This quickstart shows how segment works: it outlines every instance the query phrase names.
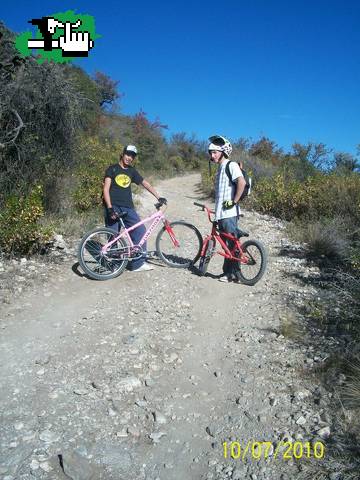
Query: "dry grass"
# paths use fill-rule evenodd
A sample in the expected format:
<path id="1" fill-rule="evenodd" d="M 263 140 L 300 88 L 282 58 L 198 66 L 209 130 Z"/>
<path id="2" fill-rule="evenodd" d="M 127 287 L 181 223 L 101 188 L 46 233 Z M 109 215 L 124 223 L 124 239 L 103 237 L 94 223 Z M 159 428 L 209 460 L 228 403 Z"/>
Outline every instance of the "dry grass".
<path id="1" fill-rule="evenodd" d="M 299 341 L 304 339 L 304 335 L 305 331 L 303 326 L 293 312 L 289 310 L 280 316 L 281 324 L 280 329 L 280 333 L 285 337 L 291 340 L 295 341 Z"/>
<path id="2" fill-rule="evenodd" d="M 360 360 L 359 358 L 349 363 L 350 372 L 347 376 L 347 380 L 344 386 L 342 394 L 343 401 L 350 407 L 356 409 L 360 409 Z"/>
<path id="3" fill-rule="evenodd" d="M 348 255 L 351 243 L 348 237 L 346 221 L 337 217 L 332 219 L 323 219 L 313 222 L 308 221 L 304 222 L 293 222 L 288 232 L 298 241 L 306 244 L 307 250 L 310 257 L 315 258 L 325 258 L 332 261 L 342 261 L 346 259 Z"/>
<path id="4" fill-rule="evenodd" d="M 65 237 L 77 238 L 82 237 L 84 233 L 97 226 L 104 226 L 104 220 L 102 208 L 97 208 L 87 212 L 67 214 L 66 216 L 52 215 L 48 215 L 42 220 L 46 225 L 50 224 L 56 233 L 61 234 Z"/>

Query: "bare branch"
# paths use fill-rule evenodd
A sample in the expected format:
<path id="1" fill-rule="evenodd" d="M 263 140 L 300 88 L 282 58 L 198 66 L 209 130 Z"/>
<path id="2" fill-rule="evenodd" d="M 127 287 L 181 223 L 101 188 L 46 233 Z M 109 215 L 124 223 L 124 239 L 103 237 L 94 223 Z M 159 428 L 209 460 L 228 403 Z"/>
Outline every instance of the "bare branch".
<path id="1" fill-rule="evenodd" d="M 13 130 L 15 133 L 14 137 L 12 138 L 11 142 L 14 143 L 18 136 L 21 130 L 25 126 L 23 121 L 18 113 L 15 109 L 11 109 L 12 113 L 13 112 L 17 119 L 19 123 L 19 125 Z"/>

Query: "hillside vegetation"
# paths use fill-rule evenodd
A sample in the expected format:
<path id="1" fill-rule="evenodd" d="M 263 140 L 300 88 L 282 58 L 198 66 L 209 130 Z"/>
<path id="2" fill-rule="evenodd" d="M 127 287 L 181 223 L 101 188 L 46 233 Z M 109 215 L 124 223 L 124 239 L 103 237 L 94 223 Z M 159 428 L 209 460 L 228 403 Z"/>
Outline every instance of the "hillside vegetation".
<path id="1" fill-rule="evenodd" d="M 78 66 L 46 63 L 39 65 L 33 57 L 21 58 L 14 46 L 14 34 L 0 23 L 0 229 L 2 233 L 0 240 L 0 254 L 28 254 L 43 249 L 55 229 L 61 233 L 80 233 L 89 219 L 101 216 L 101 198 L 102 180 L 106 166 L 117 161 L 123 146 L 128 143 L 136 144 L 140 152 L 135 165 L 146 175 L 168 176 L 180 174 L 199 168 L 205 156 L 203 145 L 193 137 L 189 137 L 184 133 L 175 134 L 167 141 L 163 132 L 168 128 L 158 120 L 151 121 L 142 110 L 132 117 L 120 113 L 121 94 L 118 90 L 118 83 L 99 71 L 92 78 Z"/>

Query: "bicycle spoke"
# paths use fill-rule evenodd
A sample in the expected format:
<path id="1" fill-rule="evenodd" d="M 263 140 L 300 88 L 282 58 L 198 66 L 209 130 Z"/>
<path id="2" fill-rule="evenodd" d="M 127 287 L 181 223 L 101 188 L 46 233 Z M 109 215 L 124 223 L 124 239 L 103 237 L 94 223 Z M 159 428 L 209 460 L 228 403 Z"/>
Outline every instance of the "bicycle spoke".
<path id="1" fill-rule="evenodd" d="M 246 278 L 253 278 L 257 273 L 261 265 L 261 256 L 260 252 L 256 248 L 252 246 L 247 249 L 244 253 L 242 257 L 241 263 L 243 274 Z"/>
<path id="2" fill-rule="evenodd" d="M 79 248 L 79 262 L 86 273 L 93 278 L 100 280 L 113 277 L 119 275 L 126 266 L 128 259 L 126 255 L 126 244 L 123 239 L 119 239 L 111 245 L 108 251 L 103 251 L 105 246 L 114 239 L 115 233 L 106 228 L 102 229 L 100 228 L 93 231 L 83 238 Z M 112 257 L 112 254 L 120 255 L 117 258 Z M 119 254 L 119 252 L 124 252 L 124 255 Z"/>

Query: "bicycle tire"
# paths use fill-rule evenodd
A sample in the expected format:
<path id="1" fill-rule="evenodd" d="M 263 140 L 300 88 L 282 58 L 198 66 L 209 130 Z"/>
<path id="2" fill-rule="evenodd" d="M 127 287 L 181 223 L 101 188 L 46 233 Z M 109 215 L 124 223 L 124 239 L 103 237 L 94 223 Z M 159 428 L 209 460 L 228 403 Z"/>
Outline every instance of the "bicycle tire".
<path id="1" fill-rule="evenodd" d="M 168 224 L 171 228 L 177 241 L 180 243 L 179 246 L 175 246 L 165 226 L 158 233 L 156 240 L 156 248 L 159 258 L 168 266 L 176 268 L 188 268 L 198 260 L 200 256 L 203 242 L 201 234 L 195 226 L 186 222 L 180 221 L 176 221 Z"/>
<path id="2" fill-rule="evenodd" d="M 128 262 L 128 246 L 126 242 L 123 238 L 118 239 L 116 245 L 116 251 L 114 255 L 124 249 L 124 256 L 117 258 L 105 255 L 100 252 L 102 246 L 109 242 L 111 238 L 118 234 L 110 229 L 105 227 L 101 227 L 92 230 L 85 234 L 81 240 L 78 249 L 78 261 L 83 271 L 91 278 L 97 280 L 106 280 L 115 278 L 123 272 Z"/>
<path id="3" fill-rule="evenodd" d="M 208 268 L 209 263 L 213 255 L 213 253 L 215 246 L 215 241 L 212 239 L 210 239 L 207 244 L 206 246 L 205 253 L 204 255 L 200 257 L 199 268 L 200 276 L 205 276 Z"/>
<path id="4" fill-rule="evenodd" d="M 241 282 L 246 285 L 251 286 L 255 285 L 262 277 L 266 271 L 267 263 L 267 253 L 262 243 L 256 240 L 249 240 L 242 243 L 243 256 L 244 254 L 250 259 L 249 263 L 243 263 L 239 260 L 239 270 L 237 274 Z M 252 272 L 254 271 L 258 272 L 253 276 L 244 273 L 246 272 Z M 260 260 L 256 261 L 255 256 L 258 252 L 260 256 Z M 255 265 L 259 266 L 256 269 L 250 270 Z M 252 252 L 251 247 L 256 247 Z"/>

